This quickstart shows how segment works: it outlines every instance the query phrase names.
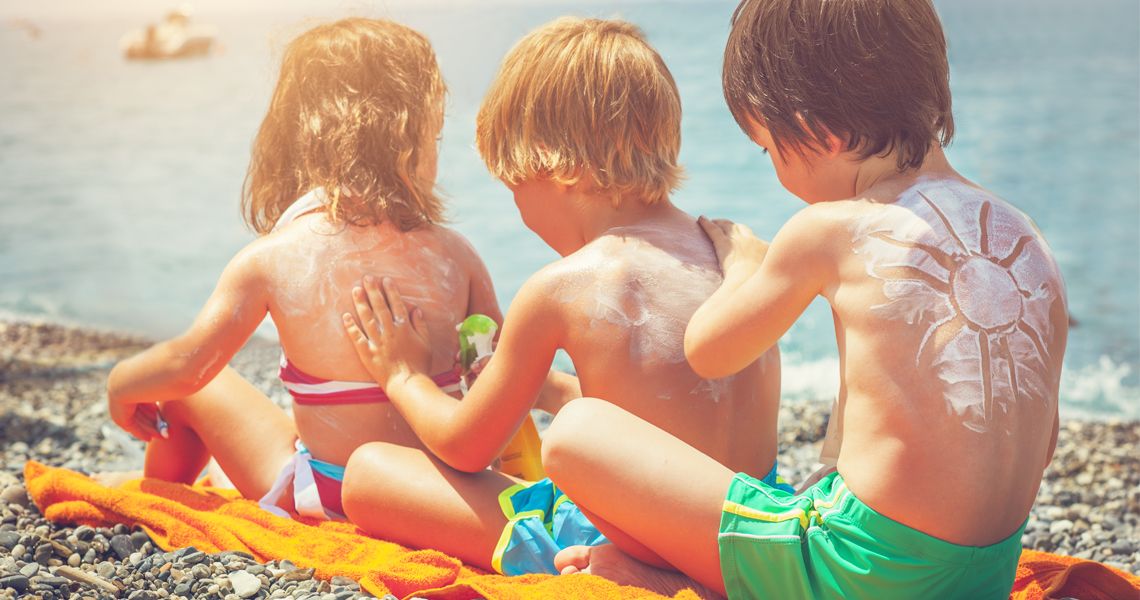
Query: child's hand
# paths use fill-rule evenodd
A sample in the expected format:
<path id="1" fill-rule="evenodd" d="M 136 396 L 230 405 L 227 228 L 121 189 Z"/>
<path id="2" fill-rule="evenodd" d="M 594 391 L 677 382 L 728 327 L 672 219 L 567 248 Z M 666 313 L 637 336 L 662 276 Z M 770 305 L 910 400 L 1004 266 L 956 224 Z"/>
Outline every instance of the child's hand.
<path id="1" fill-rule="evenodd" d="M 730 275 L 747 277 L 758 269 L 768 249 L 769 244 L 757 238 L 747 226 L 722 219 L 711 220 L 703 216 L 698 219 L 698 223 L 712 242 L 726 280 Z"/>
<path id="2" fill-rule="evenodd" d="M 109 403 L 109 410 L 111 418 L 118 426 L 143 442 L 149 442 L 155 437 L 159 437 L 160 433 L 157 428 L 158 407 L 154 404 L 126 404 L 112 400 Z"/>
<path id="3" fill-rule="evenodd" d="M 426 374 L 431 365 L 431 353 L 426 325 L 423 321 L 422 311 L 416 307 L 410 315 L 400 296 L 395 284 L 388 278 L 384 278 L 382 290 L 376 277 L 366 276 L 362 287 L 353 288 L 353 300 L 359 323 L 348 312 L 343 315 L 344 325 L 361 361 L 377 383 L 387 390 L 393 382 L 418 373 Z"/>

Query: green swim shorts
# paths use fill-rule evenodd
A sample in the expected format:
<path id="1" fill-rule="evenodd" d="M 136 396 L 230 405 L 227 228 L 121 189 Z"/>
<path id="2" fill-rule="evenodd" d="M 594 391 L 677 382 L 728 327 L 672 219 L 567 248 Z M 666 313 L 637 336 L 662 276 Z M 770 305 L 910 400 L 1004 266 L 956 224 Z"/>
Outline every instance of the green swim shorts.
<path id="1" fill-rule="evenodd" d="M 892 520 L 874 511 L 849 492 L 839 473 L 831 473 L 799 495 L 792 495 L 745 474 L 735 475 L 723 507 L 719 537 L 720 566 L 729 598 L 784 598 L 963 599 L 1009 598 L 1021 550 L 1022 527 L 1003 541 L 984 547 L 961 546 L 940 540 Z"/>

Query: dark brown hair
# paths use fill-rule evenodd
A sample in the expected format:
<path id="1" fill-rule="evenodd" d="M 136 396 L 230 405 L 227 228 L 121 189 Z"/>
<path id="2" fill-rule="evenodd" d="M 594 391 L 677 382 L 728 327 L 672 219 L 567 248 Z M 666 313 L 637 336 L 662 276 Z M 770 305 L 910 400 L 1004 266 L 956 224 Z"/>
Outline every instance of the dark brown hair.
<path id="1" fill-rule="evenodd" d="M 723 87 L 727 103 L 738 124 L 748 133 L 751 119 L 768 129 L 781 153 L 786 146 L 801 154 L 805 149 L 822 146 L 829 132 L 847 142 L 846 150 L 857 152 L 861 159 L 898 150 L 898 170 L 921 166 L 933 140 L 946 147 L 954 134 L 946 43 L 940 22 L 931 0 L 743 0 L 734 13 L 723 66 Z"/>
<path id="2" fill-rule="evenodd" d="M 300 196 L 315 188 L 324 187 L 330 201 L 327 209 L 330 220 L 358 225 L 374 225 L 387 220 L 404 231 L 443 219 L 443 203 L 433 191 L 433 183 L 418 176 L 426 145 L 432 143 L 442 124 L 443 100 L 446 90 L 430 44 L 422 34 L 393 21 L 353 18 L 316 26 L 288 44 L 268 111 L 257 134 L 243 190 L 243 212 L 249 225 L 260 234 L 269 232 L 284 210 Z"/>

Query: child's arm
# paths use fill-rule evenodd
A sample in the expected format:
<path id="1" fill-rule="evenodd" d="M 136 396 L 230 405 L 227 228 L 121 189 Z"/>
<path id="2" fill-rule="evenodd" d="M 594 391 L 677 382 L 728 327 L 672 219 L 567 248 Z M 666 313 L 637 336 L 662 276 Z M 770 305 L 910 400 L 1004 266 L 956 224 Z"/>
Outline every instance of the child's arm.
<path id="1" fill-rule="evenodd" d="M 501 327 L 503 322 L 503 318 L 491 277 L 485 265 L 468 240 L 455 233 L 467 251 L 466 256 L 467 267 L 469 274 L 469 287 L 467 315 L 480 314 L 488 316 Z"/>
<path id="2" fill-rule="evenodd" d="M 266 289 L 257 266 L 257 255 L 251 245 L 234 257 L 224 270 L 214 291 L 190 328 L 180 336 L 158 344 L 116 365 L 108 377 L 108 399 L 113 420 L 124 429 L 143 440 L 149 440 L 156 432 L 141 425 L 147 419 L 136 419 L 137 405 L 181 399 L 201 389 L 219 373 L 250 336 L 265 316 L 268 304 Z"/>
<path id="3" fill-rule="evenodd" d="M 583 396 L 579 380 L 575 375 L 552 369 L 551 368 L 534 407 L 555 415 L 569 402 Z"/>
<path id="4" fill-rule="evenodd" d="M 821 291 L 835 265 L 829 265 L 821 248 L 828 238 L 809 207 L 794 216 L 777 234 L 770 245 L 763 244 L 745 227 L 726 222 L 716 223 L 702 219 L 701 224 L 713 243 L 724 270 L 724 283 L 696 312 L 687 327 L 685 337 L 685 356 L 696 373 L 706 378 L 721 378 L 740 371 L 773 346 Z"/>
<path id="5" fill-rule="evenodd" d="M 430 350 L 420 310 L 415 309 L 410 316 L 393 282 L 385 279 L 383 291 L 375 277 L 366 277 L 363 289 L 354 287 L 353 298 L 360 325 L 348 314 L 344 315 L 345 326 L 363 363 L 425 445 L 442 460 L 457 470 L 476 472 L 486 468 L 500 453 L 526 416 L 547 376 L 561 335 L 549 298 L 532 279 L 525 284 L 510 307 L 495 354 L 462 402 L 442 392 L 426 373 L 430 366 Z"/>
<path id="6" fill-rule="evenodd" d="M 503 319 L 490 275 L 485 265 L 468 242 L 464 240 L 470 251 L 471 262 L 470 269 L 470 288 L 468 314 L 483 314 L 493 319 L 502 329 Z M 582 396 L 577 376 L 551 369 L 535 403 L 535 407 L 554 414 L 566 403 Z"/>

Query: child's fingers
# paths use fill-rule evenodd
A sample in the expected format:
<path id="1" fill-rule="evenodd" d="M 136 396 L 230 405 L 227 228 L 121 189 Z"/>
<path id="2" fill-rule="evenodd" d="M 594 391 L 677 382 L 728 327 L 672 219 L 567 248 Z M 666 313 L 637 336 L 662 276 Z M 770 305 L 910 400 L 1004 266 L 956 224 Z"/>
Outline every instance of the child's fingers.
<path id="1" fill-rule="evenodd" d="M 720 228 L 725 234 L 729 234 L 736 223 L 728 219 L 712 219 L 712 222 Z"/>
<path id="2" fill-rule="evenodd" d="M 699 224 L 709 238 L 715 244 L 719 241 L 727 241 L 727 234 L 720 222 L 724 220 L 712 220 L 702 216 L 698 221 Z"/>
<path id="3" fill-rule="evenodd" d="M 369 339 L 377 339 L 382 336 L 383 332 L 382 327 L 377 318 L 373 307 L 370 303 L 364 288 L 358 287 L 354 287 L 352 293 L 353 304 L 359 320 L 361 332 Z"/>
<path id="4" fill-rule="evenodd" d="M 367 358 L 369 351 L 369 340 L 353 318 L 351 314 L 346 312 L 342 316 L 343 323 L 347 334 L 358 354 L 363 358 Z"/>
<path id="5" fill-rule="evenodd" d="M 396 283 L 389 278 L 385 277 L 382 282 L 383 293 L 391 312 L 394 325 L 400 325 L 408 322 L 408 310 L 399 293 Z"/>
<path id="6" fill-rule="evenodd" d="M 712 243 L 718 259 L 723 259 L 727 253 L 731 250 L 731 242 L 727 234 L 721 225 L 714 220 L 704 219 L 699 223 Z"/>
<path id="7" fill-rule="evenodd" d="M 735 239 L 756 238 L 756 237 L 752 230 L 746 225 L 738 223 L 732 223 L 732 237 Z"/>
<path id="8" fill-rule="evenodd" d="M 427 324 L 423 315 L 423 311 L 417 307 L 413 309 L 411 316 L 411 323 L 413 328 L 417 335 L 426 340 L 428 339 L 428 331 Z"/>
<path id="9" fill-rule="evenodd" d="M 393 318 L 383 291 L 380 286 L 380 282 L 375 276 L 365 276 L 365 292 L 373 314 L 381 332 L 391 331 L 393 326 Z"/>
<path id="10" fill-rule="evenodd" d="M 133 426 L 129 432 L 137 438 L 145 442 L 149 442 L 154 437 L 159 435 L 152 416 L 148 416 L 145 411 L 140 410 L 136 410 L 133 415 L 132 424 Z"/>

